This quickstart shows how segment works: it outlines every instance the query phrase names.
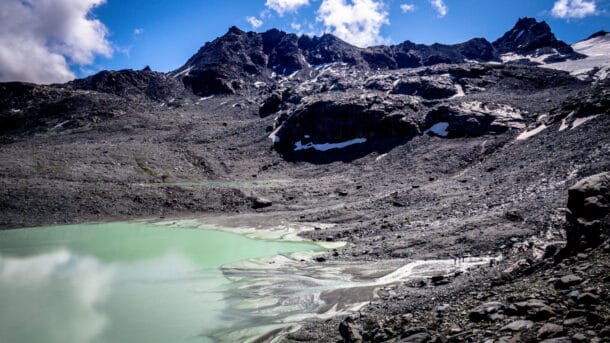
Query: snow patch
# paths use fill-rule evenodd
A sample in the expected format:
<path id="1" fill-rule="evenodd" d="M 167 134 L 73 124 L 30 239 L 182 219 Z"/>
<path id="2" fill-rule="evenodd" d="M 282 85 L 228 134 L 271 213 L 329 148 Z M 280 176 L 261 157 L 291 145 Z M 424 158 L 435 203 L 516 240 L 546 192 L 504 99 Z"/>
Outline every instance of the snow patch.
<path id="1" fill-rule="evenodd" d="M 463 97 L 465 96 L 465 93 L 462 86 L 461 85 L 456 83 L 455 86 L 457 93 L 453 96 L 449 98 L 452 99 Z"/>
<path id="2" fill-rule="evenodd" d="M 507 53 L 500 56 L 501 59 L 503 63 L 505 63 L 513 61 L 524 60 L 528 60 L 535 63 L 544 64 L 544 61 L 548 58 L 553 56 L 560 55 L 559 54 L 555 49 L 553 53 L 545 54 L 537 56 L 533 55 L 523 55 L 512 53 Z"/>
<path id="3" fill-rule="evenodd" d="M 314 149 L 318 151 L 327 151 L 333 149 L 339 149 L 347 147 L 352 145 L 364 143 L 368 140 L 365 138 L 358 138 L 350 140 L 344 142 L 334 143 L 324 143 L 316 144 L 312 142 L 303 145 L 301 141 L 297 141 L 294 145 L 294 151 L 298 151 L 310 149 Z"/>
<path id="4" fill-rule="evenodd" d="M 198 100 L 200 101 L 203 101 L 208 100 L 214 98 L 214 95 L 211 95 L 206 97 L 202 97 Z"/>
<path id="5" fill-rule="evenodd" d="M 538 134 L 547 128 L 547 126 L 543 124 L 536 128 L 532 130 L 521 133 L 516 139 L 517 140 L 526 140 Z"/>
<path id="6" fill-rule="evenodd" d="M 589 121 L 599 116 L 599 114 L 595 115 L 592 115 L 587 117 L 575 119 L 572 125 L 572 129 L 576 128 Z"/>
<path id="7" fill-rule="evenodd" d="M 280 137 L 277 136 L 277 134 L 281 128 L 283 126 L 281 125 L 279 126 L 267 137 L 271 139 L 273 143 L 279 143 L 280 141 Z"/>
<path id="8" fill-rule="evenodd" d="M 445 137 L 447 137 L 449 133 L 447 130 L 449 127 L 449 123 L 447 122 L 440 122 L 435 124 L 430 128 L 424 132 L 424 134 L 428 134 L 432 133 L 438 136 Z"/>
<path id="9" fill-rule="evenodd" d="M 375 161 L 379 161 L 386 157 L 387 155 L 387 153 L 383 153 L 385 154 L 380 155 L 377 157 L 376 157 Z"/>
<path id="10" fill-rule="evenodd" d="M 19 113 L 22 111 L 19 109 L 11 109 L 10 112 L 13 113 Z"/>
<path id="11" fill-rule="evenodd" d="M 568 71 L 571 75 L 583 80 L 587 78 L 589 74 L 597 69 L 593 77 L 599 80 L 607 79 L 610 74 L 610 35 L 606 35 L 575 43 L 572 47 L 575 52 L 588 56 L 587 58 L 544 65 L 544 67 L 559 70 Z"/>
<path id="12" fill-rule="evenodd" d="M 192 66 L 190 67 L 189 67 L 182 71 L 174 75 L 175 78 L 177 78 L 187 74 L 193 69 L 193 66 Z"/>
<path id="13" fill-rule="evenodd" d="M 260 81 L 257 81 L 254 83 L 254 87 L 258 89 L 258 88 L 265 87 L 267 84 L 264 82 Z"/>

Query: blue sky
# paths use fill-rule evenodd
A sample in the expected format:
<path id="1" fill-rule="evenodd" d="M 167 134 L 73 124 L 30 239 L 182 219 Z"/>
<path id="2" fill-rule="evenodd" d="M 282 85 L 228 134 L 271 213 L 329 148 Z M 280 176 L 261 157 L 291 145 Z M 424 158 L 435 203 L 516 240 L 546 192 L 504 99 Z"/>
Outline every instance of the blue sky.
<path id="1" fill-rule="evenodd" d="M 601 29 L 610 30 L 610 0 L 231 0 L 184 0 L 180 1 L 144 0 L 3 0 L 0 4 L 0 48 L 10 52 L 8 57 L 0 55 L 0 82 L 19 79 L 37 82 L 57 82 L 88 75 L 103 69 L 140 69 L 149 64 L 154 70 L 167 72 L 178 68 L 205 43 L 225 33 L 230 26 L 235 25 L 245 30 L 263 31 L 273 28 L 304 34 L 320 34 L 328 31 L 356 45 L 395 43 L 410 40 L 419 43 L 457 43 L 476 37 L 485 37 L 492 42 L 512 27 L 518 18 L 527 16 L 547 21 L 560 39 L 573 43 Z M 37 58 L 47 64 L 46 69 L 37 74 L 31 67 L 37 64 Z M 48 16 L 49 11 L 57 11 L 56 15 Z M 34 28 L 22 32 L 25 26 Z"/>

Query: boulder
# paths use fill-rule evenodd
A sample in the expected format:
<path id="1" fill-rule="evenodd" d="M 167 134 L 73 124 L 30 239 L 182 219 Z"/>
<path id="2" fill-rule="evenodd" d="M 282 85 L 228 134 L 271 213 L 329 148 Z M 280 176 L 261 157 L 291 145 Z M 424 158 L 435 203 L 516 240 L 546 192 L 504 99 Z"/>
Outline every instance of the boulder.
<path id="1" fill-rule="evenodd" d="M 342 338 L 344 343 L 359 343 L 363 342 L 363 338 L 357 325 L 353 321 L 352 317 L 348 317 L 340 323 L 339 328 L 339 332 Z"/>
<path id="2" fill-rule="evenodd" d="M 489 302 L 480 305 L 470 311 L 469 316 L 470 321 L 476 322 L 485 321 L 493 321 L 503 319 L 504 315 L 505 305 L 499 302 Z"/>
<path id="3" fill-rule="evenodd" d="M 252 204 L 253 205 L 251 205 L 253 209 L 259 209 L 269 207 L 273 204 L 271 200 L 261 197 L 251 197 L 250 199 Z"/>
<path id="4" fill-rule="evenodd" d="M 425 122 L 430 131 L 434 131 L 432 128 L 439 123 L 446 123 L 446 134 L 442 135 L 449 138 L 460 137 L 476 137 L 488 134 L 500 134 L 512 129 L 521 129 L 525 128 L 524 119 L 520 110 L 507 105 L 473 101 L 471 102 L 463 102 L 458 105 L 450 106 L 441 106 L 429 112 L 426 117 Z"/>
<path id="5" fill-rule="evenodd" d="M 276 93 L 272 93 L 269 97 L 265 99 L 259 110 L 259 113 L 260 117 L 266 117 L 274 113 L 278 112 L 282 103 L 282 97 L 280 94 Z"/>
<path id="6" fill-rule="evenodd" d="M 519 320 L 512 322 L 501 328 L 501 331 L 514 331 L 516 332 L 521 331 L 525 331 L 531 329 L 534 325 L 535 324 L 531 321 L 527 320 Z"/>
<path id="7" fill-rule="evenodd" d="M 392 91 L 393 94 L 401 94 L 419 96 L 429 100 L 436 99 L 442 99 L 450 97 L 457 94 L 457 89 L 449 75 L 432 75 L 430 76 L 418 76 L 410 77 L 397 81 Z"/>
<path id="8" fill-rule="evenodd" d="M 546 323 L 539 329 L 537 335 L 538 339 L 555 338 L 561 336 L 565 331 L 563 326 L 551 323 Z"/>
<path id="9" fill-rule="evenodd" d="M 571 274 L 562 277 L 556 281 L 554 285 L 556 289 L 567 289 L 571 287 L 579 284 L 582 283 L 583 279 L 577 275 Z"/>
<path id="10" fill-rule="evenodd" d="M 577 253 L 580 248 L 590 246 L 598 246 L 601 242 L 601 234 L 608 235 L 607 231 L 610 224 L 610 172 L 604 172 L 586 178 L 578 182 L 568 190 L 568 211 L 566 215 L 567 223 L 566 227 L 567 243 L 562 255 Z"/>

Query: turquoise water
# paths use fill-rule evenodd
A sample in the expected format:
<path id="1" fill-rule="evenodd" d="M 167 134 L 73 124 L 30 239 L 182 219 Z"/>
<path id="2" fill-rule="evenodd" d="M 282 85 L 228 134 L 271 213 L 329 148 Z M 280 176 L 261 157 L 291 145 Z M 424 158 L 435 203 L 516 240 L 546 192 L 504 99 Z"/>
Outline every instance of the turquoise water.
<path id="1" fill-rule="evenodd" d="M 168 228 L 141 222 L 128 222 L 25 229 L 0 232 L 0 342 L 101 342 L 210 342 L 218 339 L 218 332 L 230 332 L 233 326 L 248 327 L 248 320 L 260 326 L 264 318 L 254 318 L 235 307 L 236 285 L 222 275 L 221 266 L 244 260 L 300 251 L 320 251 L 320 247 L 307 243 L 255 240 L 237 234 L 213 230 Z"/>

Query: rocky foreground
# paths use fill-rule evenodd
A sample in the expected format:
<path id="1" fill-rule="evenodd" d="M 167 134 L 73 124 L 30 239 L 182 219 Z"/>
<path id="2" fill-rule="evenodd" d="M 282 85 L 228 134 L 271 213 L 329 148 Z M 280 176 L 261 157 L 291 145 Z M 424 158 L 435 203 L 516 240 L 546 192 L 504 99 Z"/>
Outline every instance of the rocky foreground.
<path id="1" fill-rule="evenodd" d="M 509 342 L 608 341 L 610 319 L 608 287 L 608 175 L 610 168 L 610 79 L 606 78 L 608 65 L 592 65 L 604 57 L 583 55 L 555 37 L 547 24 L 525 18 L 498 40 L 475 39 L 462 44 L 425 46 L 407 42 L 391 47 L 356 48 L 329 35 L 314 38 L 300 37 L 273 30 L 260 34 L 231 28 L 227 34 L 206 45 L 182 67 L 168 74 L 144 70 L 107 71 L 62 85 L 0 83 L 0 229 L 45 225 L 142 218 L 233 217 L 246 213 L 261 218 L 260 225 L 319 223 L 318 229 L 303 234 L 314 240 L 350 242 L 349 247 L 317 257 L 315 262 L 356 261 L 364 264 L 380 260 L 459 259 L 469 256 L 503 256 L 501 261 L 462 275 L 441 275 L 412 284 L 394 284 L 374 290 L 371 303 L 350 317 L 305 322 L 302 329 L 281 338 L 286 341 Z M 579 44 L 605 44 L 610 38 L 604 31 Z M 549 68 L 560 63 L 563 70 Z"/>

